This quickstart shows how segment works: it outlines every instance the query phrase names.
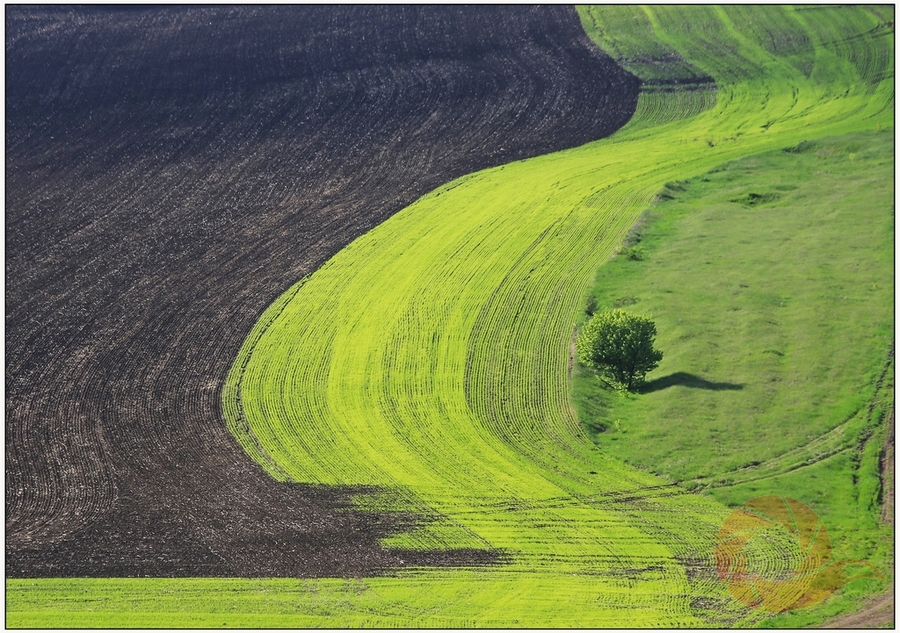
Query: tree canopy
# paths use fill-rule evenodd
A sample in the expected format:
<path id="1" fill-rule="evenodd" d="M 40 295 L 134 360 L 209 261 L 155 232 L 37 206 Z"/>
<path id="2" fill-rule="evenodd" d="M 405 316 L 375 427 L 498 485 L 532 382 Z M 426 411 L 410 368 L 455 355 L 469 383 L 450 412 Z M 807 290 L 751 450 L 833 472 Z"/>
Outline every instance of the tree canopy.
<path id="1" fill-rule="evenodd" d="M 654 322 L 645 316 L 630 314 L 621 310 L 607 310 L 595 314 L 584 326 L 576 344 L 579 359 L 582 364 L 595 368 L 618 388 L 633 392 L 643 383 L 646 373 L 657 367 L 663 356 L 662 352 L 653 348 L 657 331 Z"/>

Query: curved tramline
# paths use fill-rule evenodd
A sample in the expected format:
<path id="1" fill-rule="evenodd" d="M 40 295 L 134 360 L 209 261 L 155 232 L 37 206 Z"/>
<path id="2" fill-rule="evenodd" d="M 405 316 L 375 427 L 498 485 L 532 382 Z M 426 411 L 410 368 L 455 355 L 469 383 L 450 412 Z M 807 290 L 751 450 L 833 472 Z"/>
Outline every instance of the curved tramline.
<path id="1" fill-rule="evenodd" d="M 803 140 L 893 125 L 893 7 L 596 7 L 579 9 L 587 35 L 645 83 L 634 119 L 614 136 L 581 147 L 473 173 L 439 187 L 356 240 L 283 294 L 257 321 L 233 363 L 221 396 L 228 427 L 246 452 L 277 481 L 361 487 L 355 502 L 362 511 L 403 518 L 411 528 L 381 540 L 401 559 L 436 551 L 483 551 L 496 564 L 445 569 L 422 567 L 386 570 L 383 577 L 261 580 L 206 579 L 15 582 L 6 608 L 23 624 L 167 626 L 572 627 L 714 627 L 753 625 L 762 615 L 733 598 L 715 571 L 716 534 L 730 513 L 725 506 L 605 455 L 592 444 L 570 408 L 568 383 L 573 326 L 593 276 L 666 181 L 697 175 L 738 156 L 795 146 Z M 60 612 L 59 603 L 77 590 L 100 597 L 81 613 Z"/>
<path id="2" fill-rule="evenodd" d="M 374 485 L 427 505 L 438 516 L 410 534 L 393 537 L 387 544 L 401 548 L 489 547 L 503 552 L 503 566 L 463 572 L 421 572 L 407 576 L 413 605 L 419 590 L 432 591 L 438 578 L 449 601 L 417 624 L 680 626 L 733 624 L 754 617 L 717 582 L 711 563 L 716 531 L 727 514 L 724 507 L 604 456 L 586 439 L 568 405 L 567 366 L 573 320 L 597 265 L 612 254 L 627 230 L 665 181 L 700 173 L 739 155 L 790 146 L 805 139 L 892 124 L 892 29 L 879 15 L 864 8 L 688 7 L 594 8 L 581 12 L 589 33 L 610 51 L 635 50 L 652 38 L 661 57 L 671 51 L 716 80 L 717 104 L 690 118 L 647 127 L 639 120 L 603 142 L 474 174 L 434 191 L 355 242 L 289 291 L 261 320 L 236 360 L 224 394 L 225 411 L 236 437 L 275 478 L 304 482 Z M 466 607 L 464 620 L 451 595 L 469 582 L 502 600 Z M 701 101 L 672 94 L 690 115 Z"/>
<path id="3" fill-rule="evenodd" d="M 198 576 L 317 576 L 362 574 L 400 565 L 400 557 L 379 545 L 377 538 L 396 530 L 395 517 L 346 511 L 348 489 L 275 484 L 230 436 L 221 412 L 221 389 L 235 356 L 261 313 L 292 283 L 313 271 L 343 246 L 437 186 L 479 169 L 571 147 L 608 135 L 628 122 L 638 99 L 639 81 L 595 48 L 580 26 L 574 7 L 260 6 L 22 7 L 7 11 L 6 344 L 6 564 L 9 577 Z"/>

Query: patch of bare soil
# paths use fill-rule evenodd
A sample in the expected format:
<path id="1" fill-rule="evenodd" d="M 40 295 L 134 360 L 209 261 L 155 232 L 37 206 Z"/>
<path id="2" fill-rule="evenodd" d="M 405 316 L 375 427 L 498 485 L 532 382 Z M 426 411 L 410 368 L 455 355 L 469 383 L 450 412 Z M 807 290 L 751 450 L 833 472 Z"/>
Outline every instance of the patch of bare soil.
<path id="1" fill-rule="evenodd" d="M 889 416 L 888 431 L 881 457 L 881 473 L 883 496 L 881 519 L 885 523 L 892 525 L 894 524 L 895 467 L 894 455 L 895 439 L 894 441 L 895 429 L 895 412 L 892 407 Z"/>
<path id="2" fill-rule="evenodd" d="M 264 309 L 290 284 L 313 271 L 342 247 L 437 185 L 481 168 L 577 145 L 611 134 L 632 116 L 639 83 L 596 49 L 584 34 L 574 9 L 560 6 L 160 6 L 125 8 L 9 5 L 6 12 L 6 572 L 9 577 L 72 576 L 303 576 L 358 575 L 413 564 L 484 564 L 496 561 L 497 552 L 397 553 L 380 548 L 377 538 L 414 525 L 415 517 L 350 510 L 350 496 L 367 491 L 275 482 L 246 456 L 227 431 L 220 409 L 221 385 L 246 334 Z"/>
<path id="3" fill-rule="evenodd" d="M 857 613 L 839 617 L 825 623 L 821 628 L 832 629 L 859 629 L 894 628 L 895 615 L 894 606 L 894 588 L 893 583 L 888 592 L 870 601 Z"/>

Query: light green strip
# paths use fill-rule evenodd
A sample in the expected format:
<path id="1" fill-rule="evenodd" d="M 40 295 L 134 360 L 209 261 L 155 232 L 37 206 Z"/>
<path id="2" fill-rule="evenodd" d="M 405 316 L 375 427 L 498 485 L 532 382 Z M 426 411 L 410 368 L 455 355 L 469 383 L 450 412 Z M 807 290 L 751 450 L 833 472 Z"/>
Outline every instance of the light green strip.
<path id="1" fill-rule="evenodd" d="M 414 496 L 447 518 L 437 526 L 391 540 L 402 547 L 439 548 L 489 545 L 509 552 L 512 563 L 491 569 L 416 570 L 360 581 L 296 581 L 285 598 L 279 581 L 235 581 L 235 594 L 221 591 L 229 581 L 167 581 L 170 593 L 149 581 L 133 589 L 123 581 L 93 619 L 82 601 L 67 625 L 145 623 L 153 612 L 155 626 L 212 625 L 225 610 L 242 626 L 471 626 L 686 627 L 748 625 L 758 616 L 733 600 L 710 567 L 715 536 L 727 509 L 701 496 L 676 494 L 663 481 L 603 456 L 583 434 L 568 403 L 568 353 L 574 318 L 597 267 L 611 255 L 630 226 L 665 181 L 696 175 L 735 157 L 793 145 L 802 140 L 893 124 L 893 31 L 873 11 L 835 7 L 799 11 L 778 7 L 596 7 L 580 10 L 588 31 L 612 52 L 627 51 L 632 69 L 655 69 L 652 51 L 674 72 L 711 75 L 718 85 L 715 106 L 696 115 L 696 101 L 672 94 L 673 107 L 685 108 L 684 117 L 661 116 L 658 102 L 638 109 L 653 120 L 635 121 L 613 137 L 578 148 L 477 173 L 434 191 L 347 247 L 265 314 L 237 359 L 224 391 L 224 411 L 238 440 L 273 476 L 304 482 L 373 484 Z M 40 615 L 65 610 L 73 585 L 52 594 L 61 581 L 17 581 L 7 623 L 41 624 Z M 35 582 L 37 594 L 25 593 L 26 582 Z"/>
<path id="2" fill-rule="evenodd" d="M 689 119 L 648 127 L 637 122 L 606 141 L 477 173 L 429 194 L 346 248 L 295 290 L 291 300 L 263 318 L 229 379 L 224 402 L 229 413 L 238 394 L 254 440 L 248 447 L 296 482 L 367 484 L 408 490 L 449 519 L 443 528 L 392 538 L 390 545 L 439 548 L 472 546 L 472 536 L 513 554 L 513 564 L 486 574 L 488 583 L 502 583 L 504 598 L 489 613 L 509 624 L 538 598 L 525 577 L 557 577 L 550 593 L 556 599 L 580 594 L 579 587 L 593 587 L 593 598 L 576 604 L 568 624 L 596 625 L 616 613 L 628 613 L 628 626 L 658 625 L 663 620 L 636 607 L 649 595 L 654 608 L 694 626 L 692 602 L 697 596 L 720 601 L 728 617 L 744 617 L 713 576 L 689 581 L 682 563 L 691 558 L 708 563 L 724 508 L 690 494 L 614 504 L 614 495 L 635 495 L 664 482 L 602 456 L 584 436 L 568 405 L 567 364 L 573 320 L 596 267 L 613 253 L 626 231 L 666 180 L 694 175 L 737 156 L 788 146 L 810 138 L 891 124 L 893 57 L 888 74 L 868 49 L 892 45 L 892 38 L 872 34 L 880 20 L 863 9 L 822 9 L 812 16 L 776 7 L 663 7 L 593 8 L 582 12 L 596 23 L 612 20 L 603 33 L 614 36 L 637 14 L 653 29 L 629 36 L 656 40 L 717 80 L 717 106 Z M 633 604 L 603 604 L 619 580 L 633 588 Z M 440 571 L 441 586 L 464 587 L 463 575 Z M 739 28 L 750 16 L 759 23 L 756 29 Z"/>

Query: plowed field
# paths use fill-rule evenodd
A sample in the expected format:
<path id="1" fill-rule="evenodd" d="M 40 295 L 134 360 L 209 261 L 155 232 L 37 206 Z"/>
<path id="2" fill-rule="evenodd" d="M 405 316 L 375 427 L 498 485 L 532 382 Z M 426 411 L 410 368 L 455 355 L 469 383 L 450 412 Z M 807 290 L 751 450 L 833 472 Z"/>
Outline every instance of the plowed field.
<path id="1" fill-rule="evenodd" d="M 92 358 L 121 359 L 107 370 L 111 394 L 135 393 L 72 419 L 69 466 L 31 467 L 29 461 L 55 445 L 38 412 L 29 417 L 35 433 L 15 435 L 20 490 L 49 491 L 67 481 L 85 481 L 97 430 L 106 470 L 89 471 L 110 493 L 62 505 L 51 492 L 34 492 L 16 543 L 78 543 L 69 513 L 84 505 L 92 514 L 83 524 L 97 526 L 119 506 L 157 526 L 144 505 L 172 511 L 188 534 L 221 562 L 194 575 L 344 575 L 319 579 L 25 579 L 12 582 L 8 605 L 22 625 L 115 626 L 719 627 L 757 624 L 766 614 L 737 600 L 715 572 L 715 540 L 730 508 L 599 452 L 569 406 L 570 348 L 575 321 L 597 267 L 608 259 L 666 181 L 702 174 L 740 156 L 795 146 L 808 139 L 893 125 L 893 7 L 596 7 L 579 9 L 585 32 L 643 83 L 633 119 L 609 138 L 526 160 L 509 162 L 438 184 L 392 167 L 356 181 L 389 155 L 352 152 L 353 131 L 333 143 L 342 150 L 325 164 L 367 194 L 399 186 L 410 204 L 327 259 L 324 233 L 307 247 L 323 254 L 306 265 L 290 239 L 340 224 L 324 201 L 343 180 L 324 180 L 314 194 L 299 197 L 304 185 L 281 179 L 287 145 L 272 139 L 273 153 L 233 152 L 226 122 L 210 142 L 212 156 L 240 164 L 229 180 L 212 169 L 205 181 L 232 191 L 237 209 L 259 196 L 289 207 L 296 199 L 319 211 L 304 223 L 261 206 L 238 225 L 258 239 L 232 263 L 212 243 L 198 261 L 211 263 L 206 276 L 222 282 L 198 309 L 196 276 L 179 287 L 164 284 L 139 307 L 151 316 L 158 305 L 179 306 L 149 320 L 165 348 L 142 348 L 147 331 L 134 324 L 129 342 Z M 450 37 L 466 50 L 480 50 L 481 29 L 509 28 L 566 55 L 590 50 L 563 10 L 554 24 L 530 9 L 503 15 L 468 15 L 469 9 L 447 8 L 444 16 L 461 15 L 477 35 Z M 193 368 L 225 356 L 237 313 L 244 327 L 223 388 L 205 373 L 211 412 L 219 396 L 229 431 L 261 470 L 240 459 L 212 412 L 205 424 L 174 424 L 198 390 L 181 388 Z M 611 70 L 571 80 L 582 90 L 596 80 L 612 95 L 631 80 Z M 758 565 L 772 569 L 791 557 L 783 538 L 758 553 Z M 320 527 L 311 530 L 302 506 L 284 504 L 320 492 Z M 164 226 L 172 197 L 141 198 L 136 185 L 130 222 L 154 199 Z M 396 45 L 389 49 L 417 59 L 452 59 L 445 49 Z M 461 167 L 492 128 L 489 121 L 457 156 Z M 533 94 L 564 66 L 551 64 L 529 79 Z M 99 426 L 95 417 L 110 410 L 135 424 Z M 524 117 L 539 131 L 552 122 L 539 108 Z M 572 117 L 560 129 L 606 134 Z M 24 382 L 33 386 L 55 374 L 36 367 Z M 571 110 L 554 105 L 546 113 L 584 112 L 587 105 L 573 99 Z M 346 202 L 348 218 L 368 204 L 362 196 Z M 262 126 L 237 137 L 247 143 L 267 137 Z M 186 260 L 164 279 L 196 274 Z M 426 20 L 414 19 L 399 41 L 408 42 Z M 20 570 L 39 558 L 19 545 Z M 267 292 L 273 300 L 263 312 L 248 307 Z M 453 33 L 451 16 L 434 23 L 439 33 Z M 406 149 L 412 137 L 378 136 Z M 323 78 L 322 92 L 339 82 L 340 73 Z M 356 51 L 364 39 L 351 36 L 341 45 Z M 510 36 L 516 57 L 531 47 Z M 265 101 L 258 117 L 283 110 Z M 174 259 L 190 239 L 169 245 Z M 188 179 L 187 162 L 170 177 Z M 52 390 L 39 402 L 60 406 Z M 411 161 L 440 147 L 431 141 Z M 233 83 L 205 80 L 229 93 Z M 329 63 L 346 59 L 327 47 Z M 606 69 L 599 53 L 583 54 Z M 110 300 L 111 314 L 126 307 Z"/>
<path id="2" fill-rule="evenodd" d="M 355 242 L 285 294 L 260 321 L 239 355 L 224 395 L 230 424 L 246 449 L 278 479 L 375 485 L 426 504 L 442 517 L 427 528 L 386 541 L 399 548 L 434 549 L 490 545 L 505 555 L 503 571 L 486 570 L 479 575 L 489 593 L 507 596 L 501 607 L 472 611 L 475 623 L 498 625 L 524 613 L 533 625 L 608 625 L 630 610 L 629 625 L 682 626 L 745 623 L 754 616 L 730 598 L 711 568 L 710 553 L 725 509 L 601 455 L 580 431 L 567 405 L 566 371 L 572 324 L 595 266 L 607 258 L 665 181 L 706 171 L 728 159 L 754 152 L 790 147 L 808 138 L 891 124 L 893 98 L 890 24 L 871 11 L 826 8 L 807 13 L 788 9 L 724 7 L 602 9 L 586 14 L 614 44 L 619 33 L 656 40 L 661 58 L 680 56 L 698 91 L 710 76 L 719 88 L 715 106 L 670 98 L 687 111 L 660 117 L 657 107 L 644 110 L 651 123 L 638 120 L 607 141 L 479 173 L 436 190 Z M 551 577 L 554 597 L 571 601 L 563 615 L 553 609 L 541 584 Z M 444 574 L 442 584 L 455 587 L 461 576 Z M 777 548 L 769 553 L 772 564 L 785 556 Z"/>
<path id="3" fill-rule="evenodd" d="M 347 490 L 275 483 L 233 442 L 221 413 L 221 387 L 238 349 L 262 311 L 290 284 L 312 271 L 343 246 L 434 187 L 478 169 L 587 142 L 609 134 L 627 121 L 636 105 L 638 82 L 589 43 L 572 8 L 197 7 L 125 9 L 9 6 L 6 11 L 7 62 L 6 221 L 6 561 L 9 576 L 228 575 L 257 576 L 350 574 L 403 563 L 377 543 L 401 519 L 335 511 L 347 505 Z"/>

